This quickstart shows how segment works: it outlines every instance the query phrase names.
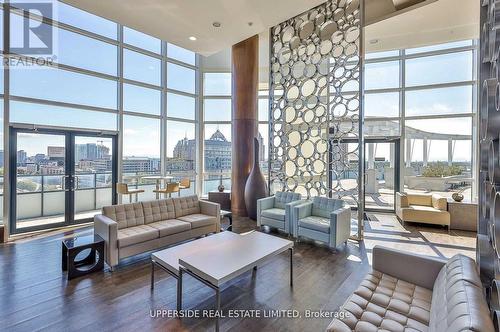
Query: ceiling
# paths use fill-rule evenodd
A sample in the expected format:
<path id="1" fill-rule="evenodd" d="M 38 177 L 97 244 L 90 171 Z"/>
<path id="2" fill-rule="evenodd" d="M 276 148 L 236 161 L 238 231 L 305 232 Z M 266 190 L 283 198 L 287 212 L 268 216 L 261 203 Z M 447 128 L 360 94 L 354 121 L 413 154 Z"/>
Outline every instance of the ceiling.
<path id="1" fill-rule="evenodd" d="M 401 0 L 367 0 L 366 18 L 374 23 L 369 24 L 365 29 L 365 43 L 367 52 L 372 52 L 417 47 L 460 40 L 479 38 L 479 7 L 476 0 L 429 0 L 416 4 L 414 0 L 406 0 L 414 6 L 401 9 L 397 13 L 394 3 Z M 230 71 L 230 48 L 228 47 L 211 56 L 202 58 L 202 66 L 205 71 Z M 259 61 L 260 65 L 259 76 L 259 81 L 264 87 L 268 80 L 269 46 L 268 31 L 259 34 Z"/>
<path id="2" fill-rule="evenodd" d="M 365 28 L 365 44 L 368 52 L 416 47 L 462 40 L 479 38 L 479 4 L 477 0 L 440 0 L 422 3 L 412 10 L 404 10 L 369 25 Z"/>
<path id="3" fill-rule="evenodd" d="M 326 1 L 324 0 L 139 0 L 62 0 L 66 3 L 127 26 L 199 53 L 203 55 L 211 55 L 254 35 L 258 34 L 283 21 L 299 14 Z M 213 22 L 221 22 L 221 28 L 212 27 Z M 197 37 L 196 42 L 188 39 L 192 36 Z"/>

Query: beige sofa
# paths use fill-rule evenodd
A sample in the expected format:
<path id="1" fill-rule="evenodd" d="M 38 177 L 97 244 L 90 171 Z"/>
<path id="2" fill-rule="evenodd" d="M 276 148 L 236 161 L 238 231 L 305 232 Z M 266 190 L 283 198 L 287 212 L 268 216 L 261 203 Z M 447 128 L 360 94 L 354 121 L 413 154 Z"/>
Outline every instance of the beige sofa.
<path id="1" fill-rule="evenodd" d="M 120 259 L 173 244 L 185 240 L 220 231 L 220 204 L 199 200 L 197 196 L 173 198 L 144 202 L 103 207 L 102 214 L 94 216 L 94 232 L 102 237 L 105 241 L 105 261 L 112 268 L 118 264 Z"/>
<path id="2" fill-rule="evenodd" d="M 433 224 L 446 226 L 450 227 L 450 214 L 447 210 L 447 199 L 437 194 L 418 194 L 396 193 L 396 214 L 401 221 L 408 222 L 413 222 Z"/>
<path id="3" fill-rule="evenodd" d="M 359 287 L 345 303 L 339 312 L 342 316 L 333 320 L 327 329 L 328 332 L 373 331 L 418 331 L 441 332 L 477 331 L 486 332 L 494 331 L 489 309 L 483 294 L 482 286 L 475 262 L 470 258 L 463 255 L 457 255 L 446 261 L 434 258 L 412 254 L 376 246 L 373 249 L 373 268 Z"/>

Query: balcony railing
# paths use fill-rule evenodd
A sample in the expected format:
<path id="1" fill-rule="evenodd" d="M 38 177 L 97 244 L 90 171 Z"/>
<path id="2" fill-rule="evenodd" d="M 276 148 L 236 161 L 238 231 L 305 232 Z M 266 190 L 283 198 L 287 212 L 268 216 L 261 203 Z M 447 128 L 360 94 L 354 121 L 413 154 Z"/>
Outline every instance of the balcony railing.
<path id="1" fill-rule="evenodd" d="M 17 221 L 29 219 L 55 216 L 64 214 L 65 210 L 65 200 L 64 175 L 17 175 Z M 102 206 L 111 205 L 112 201 L 112 176 L 111 172 L 105 172 L 101 173 L 80 173 L 75 175 L 75 213 L 99 210 Z"/>

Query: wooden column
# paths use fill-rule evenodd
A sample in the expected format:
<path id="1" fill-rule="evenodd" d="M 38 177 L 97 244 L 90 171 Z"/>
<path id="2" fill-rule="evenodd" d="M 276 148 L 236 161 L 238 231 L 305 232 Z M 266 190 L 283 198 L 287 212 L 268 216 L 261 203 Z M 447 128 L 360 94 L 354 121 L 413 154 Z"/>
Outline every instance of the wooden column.
<path id="1" fill-rule="evenodd" d="M 258 34 L 232 46 L 232 178 L 231 199 L 232 211 L 235 216 L 247 216 L 246 208 L 244 198 L 244 193 L 246 181 L 252 167 L 253 161 L 253 138 L 258 135 L 257 99 L 258 87 Z"/>

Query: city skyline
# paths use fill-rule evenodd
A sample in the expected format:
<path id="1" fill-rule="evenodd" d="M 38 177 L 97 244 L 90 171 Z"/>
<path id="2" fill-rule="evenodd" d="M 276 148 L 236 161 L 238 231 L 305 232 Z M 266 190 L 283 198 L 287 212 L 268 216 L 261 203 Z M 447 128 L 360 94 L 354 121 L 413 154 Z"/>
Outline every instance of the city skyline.
<path id="1" fill-rule="evenodd" d="M 42 139 L 37 140 L 40 149 L 34 149 L 30 145 L 30 153 L 23 148 L 28 145 L 25 138 L 28 137 L 30 142 L 35 134 L 23 135 L 17 152 L 18 174 L 62 174 L 66 171 L 64 167 L 65 157 L 65 145 L 48 145 L 43 143 L 49 142 L 52 144 L 56 142 L 51 135 L 39 135 Z M 112 165 L 111 161 L 112 157 L 110 143 L 99 138 L 85 138 L 82 143 L 75 144 L 74 150 L 75 156 L 75 163 L 78 172 L 111 172 Z M 204 145 L 205 171 L 230 171 L 232 164 L 231 152 L 232 146 L 230 140 L 217 128 L 211 136 L 206 140 Z M 196 140 L 188 138 L 186 133 L 184 138 L 178 141 L 171 152 L 172 157 L 166 157 L 166 168 L 168 172 L 179 172 L 194 171 L 196 166 Z M 161 161 L 159 157 L 141 156 L 127 156 L 123 156 L 122 169 L 124 173 L 154 173 L 160 171 Z M 260 150 L 259 161 L 264 162 L 266 149 L 263 138 L 259 133 Z"/>

